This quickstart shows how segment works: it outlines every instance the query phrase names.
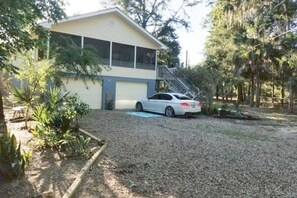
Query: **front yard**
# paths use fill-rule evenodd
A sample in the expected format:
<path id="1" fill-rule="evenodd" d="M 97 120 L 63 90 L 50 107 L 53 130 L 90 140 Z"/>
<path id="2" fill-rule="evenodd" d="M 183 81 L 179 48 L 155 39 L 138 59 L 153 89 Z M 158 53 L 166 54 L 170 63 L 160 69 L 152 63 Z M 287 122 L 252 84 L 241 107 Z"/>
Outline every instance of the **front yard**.
<path id="1" fill-rule="evenodd" d="M 241 120 L 217 119 L 201 116 L 195 119 L 171 118 L 142 118 L 127 114 L 121 111 L 94 111 L 88 118 L 81 120 L 81 127 L 106 140 L 108 146 L 101 158 L 89 173 L 75 197 L 91 197 L 95 196 L 110 197 L 219 197 L 225 196 L 230 197 L 293 197 L 297 196 L 297 150 L 296 146 L 297 134 L 296 117 L 270 113 L 260 115 L 268 120 L 249 121 Z"/>
<path id="2" fill-rule="evenodd" d="M 124 111 L 92 111 L 90 115 L 79 121 L 82 128 L 107 142 L 107 148 L 91 168 L 76 193 L 73 197 L 297 197 L 297 149 L 296 145 L 297 139 L 297 133 L 296 116 L 290 116 L 282 114 L 266 113 L 261 113 L 261 117 L 268 118 L 264 120 L 244 120 L 220 119 L 202 116 L 193 119 L 158 117 L 152 117 L 146 118 L 128 114 Z M 83 161 L 73 159 L 64 161 L 57 156 L 52 156 L 41 153 L 33 158 L 24 179 L 11 184 L 4 189 L 0 187 L 1 195 L 11 197 L 22 195 L 33 197 L 44 191 L 53 191 L 57 198 L 63 195 L 82 166 Z M 51 172 L 51 167 L 58 168 L 58 173 Z"/>

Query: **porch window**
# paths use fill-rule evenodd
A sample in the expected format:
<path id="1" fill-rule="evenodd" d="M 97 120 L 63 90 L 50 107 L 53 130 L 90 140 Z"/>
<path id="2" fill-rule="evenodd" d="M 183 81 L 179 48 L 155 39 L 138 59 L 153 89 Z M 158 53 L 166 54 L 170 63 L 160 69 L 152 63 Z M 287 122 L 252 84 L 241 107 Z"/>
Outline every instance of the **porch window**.
<path id="1" fill-rule="evenodd" d="M 118 43 L 112 43 L 112 65 L 114 66 L 118 66 L 125 67 L 134 68 L 134 46 L 126 45 Z"/>
<path id="2" fill-rule="evenodd" d="M 56 32 L 51 31 L 50 38 L 50 58 L 52 58 L 54 54 L 53 53 L 57 47 L 67 47 L 68 43 L 65 39 L 69 38 L 70 39 L 79 47 L 81 47 L 81 36 L 80 36 L 69 34 L 64 33 Z"/>
<path id="3" fill-rule="evenodd" d="M 110 42 L 102 40 L 94 39 L 86 37 L 84 37 L 84 46 L 86 45 L 90 45 L 96 48 L 98 55 L 100 58 L 100 63 L 104 65 L 109 65 L 110 53 Z"/>
<path id="4" fill-rule="evenodd" d="M 49 40 L 50 38 L 49 54 L 49 58 L 53 58 L 55 49 L 58 47 L 66 47 L 67 43 L 65 42 L 65 38 L 70 38 L 76 45 L 80 47 L 81 45 L 81 36 L 74 35 L 70 34 L 63 33 L 51 31 Z M 44 45 L 38 48 L 38 60 L 45 59 L 47 55 L 47 44 L 45 43 Z"/>
<path id="5" fill-rule="evenodd" d="M 137 53 L 136 58 L 137 56 L 136 63 L 136 68 L 142 69 L 155 70 L 156 54 L 156 50 L 150 49 L 145 48 L 137 47 Z"/>

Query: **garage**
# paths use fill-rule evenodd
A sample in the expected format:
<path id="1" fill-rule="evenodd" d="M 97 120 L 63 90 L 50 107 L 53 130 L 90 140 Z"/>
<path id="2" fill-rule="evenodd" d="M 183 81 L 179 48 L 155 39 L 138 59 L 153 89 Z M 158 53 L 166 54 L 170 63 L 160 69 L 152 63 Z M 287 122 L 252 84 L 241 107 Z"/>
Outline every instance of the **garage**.
<path id="1" fill-rule="evenodd" d="M 94 80 L 94 82 L 91 80 L 85 80 L 85 82 L 82 81 L 84 80 L 77 80 L 70 78 L 69 79 L 63 78 L 62 80 L 64 84 L 66 89 L 65 91 L 68 91 L 72 93 L 77 93 L 81 100 L 85 103 L 89 105 L 91 109 L 101 109 L 102 91 L 102 86 L 99 81 Z"/>
<path id="2" fill-rule="evenodd" d="M 147 96 L 147 87 L 148 87 L 147 83 L 126 82 L 125 82 L 120 81 L 116 82 L 116 87 L 115 108 L 118 109 L 131 109 L 135 108 L 136 101 L 139 99 L 148 97 Z"/>

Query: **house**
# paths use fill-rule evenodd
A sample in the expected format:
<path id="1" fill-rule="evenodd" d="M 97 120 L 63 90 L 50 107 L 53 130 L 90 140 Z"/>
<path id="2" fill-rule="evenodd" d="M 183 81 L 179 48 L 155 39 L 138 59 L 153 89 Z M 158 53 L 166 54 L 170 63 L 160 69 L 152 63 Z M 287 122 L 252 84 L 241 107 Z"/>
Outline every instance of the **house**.
<path id="1" fill-rule="evenodd" d="M 53 39 L 60 35 L 70 37 L 79 46 L 83 47 L 87 44 L 94 46 L 97 50 L 104 65 L 109 66 L 111 70 L 103 70 L 101 74 L 100 81 L 93 83 L 90 79 L 85 82 L 81 79 L 76 80 L 73 78 L 62 78 L 67 90 L 73 93 L 78 93 L 83 102 L 89 104 L 92 109 L 106 109 L 110 102 L 113 103 L 115 109 L 125 109 L 134 108 L 136 100 L 142 98 L 146 97 L 155 93 L 155 86 L 157 74 L 157 51 L 167 49 L 167 47 L 125 14 L 119 8 L 112 8 L 99 11 L 71 17 L 55 24 L 44 22 L 39 25 L 50 31 L 49 45 Z"/>

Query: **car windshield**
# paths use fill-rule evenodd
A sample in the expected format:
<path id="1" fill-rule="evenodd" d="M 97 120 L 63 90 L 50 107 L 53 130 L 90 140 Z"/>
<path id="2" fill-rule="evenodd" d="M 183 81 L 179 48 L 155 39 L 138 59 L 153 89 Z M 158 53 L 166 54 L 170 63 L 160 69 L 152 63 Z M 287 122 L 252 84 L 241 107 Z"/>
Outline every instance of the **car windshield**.
<path id="1" fill-rule="evenodd" d="M 192 100 L 190 98 L 184 95 L 175 95 L 173 96 L 180 100 Z"/>

